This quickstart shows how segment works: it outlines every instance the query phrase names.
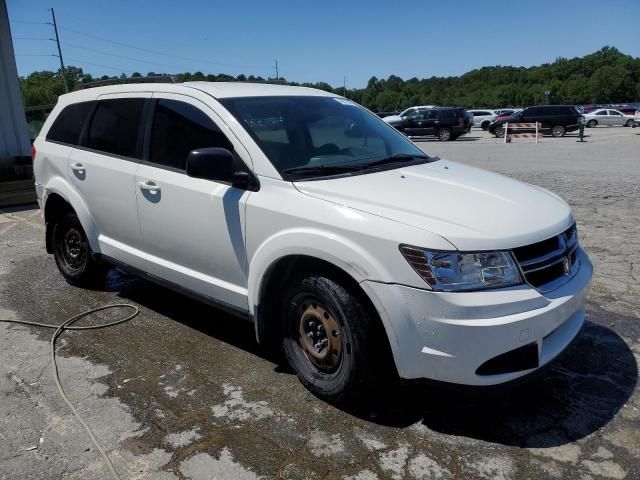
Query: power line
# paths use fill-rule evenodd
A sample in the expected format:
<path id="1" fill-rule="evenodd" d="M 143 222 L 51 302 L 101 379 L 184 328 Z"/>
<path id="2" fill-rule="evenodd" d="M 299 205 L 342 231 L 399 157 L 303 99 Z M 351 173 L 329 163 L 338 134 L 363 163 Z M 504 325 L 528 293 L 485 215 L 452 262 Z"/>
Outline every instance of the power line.
<path id="1" fill-rule="evenodd" d="M 68 57 L 66 57 L 67 59 L 77 63 L 106 68 L 122 72 L 133 72 L 133 70 L 124 68 L 111 66 L 95 63 L 94 63 L 84 60 Z"/>
<path id="2" fill-rule="evenodd" d="M 60 42 L 64 45 L 92 52 L 97 53 L 134 61 L 142 63 L 152 64 L 154 65 L 166 67 L 168 65 L 156 62 L 153 62 L 132 57 L 124 56 L 86 47 L 73 43 L 64 41 L 66 42 Z"/>
<path id="3" fill-rule="evenodd" d="M 217 62 L 174 55 L 129 44 L 112 40 L 92 34 L 68 28 L 61 27 L 62 30 L 85 36 L 121 46 L 134 49 L 148 53 L 174 58 L 197 63 L 206 63 L 216 65 L 240 68 L 253 68 L 266 69 L 266 66 L 231 64 L 227 63 Z"/>
<path id="4" fill-rule="evenodd" d="M 44 41 L 52 41 L 55 39 L 49 38 L 45 38 L 27 37 L 13 37 L 14 40 L 25 40 Z"/>
<path id="5" fill-rule="evenodd" d="M 25 21 L 13 21 L 10 23 L 19 24 L 33 24 L 42 25 L 46 25 L 49 23 L 47 22 L 43 22 Z"/>
<path id="6" fill-rule="evenodd" d="M 53 54 L 22 54 L 16 53 L 15 56 L 30 57 L 49 57 L 49 56 L 53 57 L 57 57 L 57 55 Z"/>

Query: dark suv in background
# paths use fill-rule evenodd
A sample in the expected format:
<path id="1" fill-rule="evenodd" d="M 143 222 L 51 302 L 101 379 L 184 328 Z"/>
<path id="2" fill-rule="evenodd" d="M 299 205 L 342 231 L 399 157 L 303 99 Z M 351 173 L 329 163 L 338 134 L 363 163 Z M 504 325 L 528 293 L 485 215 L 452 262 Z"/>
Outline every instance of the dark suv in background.
<path id="1" fill-rule="evenodd" d="M 400 131 L 409 137 L 414 137 L 435 136 L 442 141 L 447 141 L 454 140 L 460 136 L 469 132 L 473 123 L 472 115 L 468 113 L 466 109 L 461 107 L 433 107 L 435 108 L 420 109 L 403 118 L 403 122 L 394 126 Z"/>
<path id="2" fill-rule="evenodd" d="M 582 116 L 574 106 L 566 105 L 545 105 L 529 107 L 520 112 L 515 113 L 510 117 L 497 120 L 489 126 L 489 131 L 497 137 L 503 137 L 505 129 L 504 125 L 507 121 L 510 124 L 539 122 L 541 125 L 541 133 L 549 133 L 555 137 L 561 137 L 567 132 L 575 131 L 579 128 Z"/>

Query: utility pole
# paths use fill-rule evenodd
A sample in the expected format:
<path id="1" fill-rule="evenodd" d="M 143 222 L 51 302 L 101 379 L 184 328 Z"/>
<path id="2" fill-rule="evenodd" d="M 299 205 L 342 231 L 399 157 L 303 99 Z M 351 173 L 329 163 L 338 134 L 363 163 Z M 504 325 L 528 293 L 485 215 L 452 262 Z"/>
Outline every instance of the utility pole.
<path id="1" fill-rule="evenodd" d="M 346 99 L 346 76 L 343 76 L 343 95 Z"/>
<path id="2" fill-rule="evenodd" d="M 62 55 L 59 38 L 55 15 L 53 7 L 49 10 L 51 11 L 53 23 L 49 23 L 54 27 L 55 36 L 55 40 L 57 44 L 58 53 L 59 61 L 60 59 L 61 71 L 64 85 L 65 93 L 68 93 L 69 90 L 65 72 L 65 68 Z"/>
<path id="3" fill-rule="evenodd" d="M 276 58 L 275 61 L 275 68 L 276 76 L 276 80 L 279 80 L 280 76 L 279 78 L 278 60 Z"/>

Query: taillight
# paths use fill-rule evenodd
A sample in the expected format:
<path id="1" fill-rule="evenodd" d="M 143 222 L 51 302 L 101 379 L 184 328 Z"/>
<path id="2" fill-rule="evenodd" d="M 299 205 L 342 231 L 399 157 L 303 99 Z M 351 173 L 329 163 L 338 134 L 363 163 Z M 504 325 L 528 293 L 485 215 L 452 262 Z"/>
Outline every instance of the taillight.
<path id="1" fill-rule="evenodd" d="M 34 144 L 32 144 L 31 154 L 32 158 L 32 165 L 35 161 L 36 153 L 36 149 Z"/>

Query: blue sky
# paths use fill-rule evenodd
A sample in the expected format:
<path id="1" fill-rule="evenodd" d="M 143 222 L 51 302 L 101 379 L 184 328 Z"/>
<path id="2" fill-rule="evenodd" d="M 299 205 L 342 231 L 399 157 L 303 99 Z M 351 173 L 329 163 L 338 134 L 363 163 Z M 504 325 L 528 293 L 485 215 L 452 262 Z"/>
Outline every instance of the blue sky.
<path id="1" fill-rule="evenodd" d="M 24 75 L 36 70 L 57 68 L 55 44 L 45 39 L 53 36 L 52 27 L 42 23 L 50 20 L 49 7 L 55 7 L 66 64 L 79 66 L 95 75 L 153 71 L 174 73 L 186 71 L 274 76 L 274 60 L 278 59 L 281 75 L 292 81 L 325 81 L 335 86 L 341 85 L 345 76 L 348 87 L 363 87 L 371 76 L 385 77 L 393 73 L 403 78 L 457 75 L 485 65 L 529 66 L 552 61 L 559 56 L 571 58 L 593 52 L 605 45 L 611 45 L 630 55 L 640 56 L 640 0 L 495 1 L 478 0 L 393 2 L 388 0 L 325 0 L 321 2 L 270 0 L 221 1 L 217 0 L 148 1 L 138 0 L 6 0 L 10 19 L 19 74 Z"/>

